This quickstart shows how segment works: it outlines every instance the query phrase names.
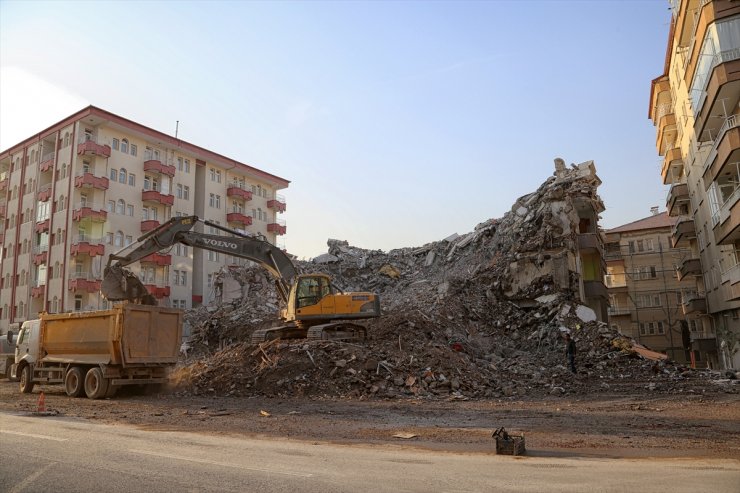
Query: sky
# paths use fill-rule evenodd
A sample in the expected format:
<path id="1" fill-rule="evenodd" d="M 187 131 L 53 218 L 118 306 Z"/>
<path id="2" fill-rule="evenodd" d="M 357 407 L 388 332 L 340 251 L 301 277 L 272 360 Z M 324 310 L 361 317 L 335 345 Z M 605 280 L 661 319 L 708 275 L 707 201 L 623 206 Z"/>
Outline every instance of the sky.
<path id="1" fill-rule="evenodd" d="M 664 211 L 666 188 L 661 182 L 654 127 L 648 116 L 651 80 L 662 74 L 671 13 L 667 0 L 497 1 L 482 2 L 242 1 L 100 1 L 96 2 L 0 0 L 0 150 L 5 150 L 90 104 L 172 135 L 179 120 L 179 138 L 292 181 L 285 191 L 287 233 L 281 240 L 289 252 L 306 259 L 327 252 L 327 238 L 346 240 L 357 247 L 385 250 L 416 246 L 473 230 L 477 224 L 506 214 L 517 198 L 534 190 L 553 173 L 556 156 L 570 164 L 593 160 L 603 184 L 598 190 L 607 208 L 600 223 L 606 229 L 646 217 L 654 205 Z"/>

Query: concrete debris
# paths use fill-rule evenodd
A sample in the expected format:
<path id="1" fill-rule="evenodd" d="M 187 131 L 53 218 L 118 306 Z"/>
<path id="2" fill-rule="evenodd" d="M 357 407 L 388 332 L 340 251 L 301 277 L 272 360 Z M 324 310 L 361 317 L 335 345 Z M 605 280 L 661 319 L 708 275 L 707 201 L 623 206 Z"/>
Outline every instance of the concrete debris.
<path id="1" fill-rule="evenodd" d="M 595 313 L 580 300 L 577 262 L 578 205 L 586 201 L 599 213 L 604 207 L 596 191 L 599 184 L 592 161 L 568 168 L 558 161 L 555 173 L 534 192 L 521 197 L 503 218 L 484 220 L 472 232 L 417 247 L 384 251 L 361 249 L 337 238 L 328 240 L 328 253 L 307 262 L 295 262 L 300 273 L 323 272 L 332 276 L 334 284 L 345 291 L 372 291 L 380 294 L 383 316 L 365 323 L 369 337 L 363 342 L 319 341 L 272 341 L 256 347 L 248 343 L 252 331 L 276 325 L 280 304 L 269 274 L 257 266 L 228 268 L 229 276 L 240 285 L 241 299 L 230 299 L 234 287 L 223 288 L 213 304 L 186 312 L 186 319 L 193 329 L 186 354 L 174 377 L 181 392 L 199 395 L 250 395 L 364 398 L 419 398 L 461 400 L 479 398 L 517 398 L 523 396 L 552 396 L 647 389 L 656 392 L 736 391 L 734 385 L 707 385 L 709 378 L 723 379 L 712 372 L 691 370 L 650 354 L 596 319 Z M 563 332 L 569 332 L 577 344 L 576 375 L 567 368 Z"/>

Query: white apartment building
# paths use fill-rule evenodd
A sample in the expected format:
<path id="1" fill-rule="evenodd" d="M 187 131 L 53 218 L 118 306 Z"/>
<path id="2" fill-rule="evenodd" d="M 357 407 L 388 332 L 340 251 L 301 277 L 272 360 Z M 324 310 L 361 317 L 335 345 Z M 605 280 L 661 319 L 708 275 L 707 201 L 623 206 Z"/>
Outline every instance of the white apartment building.
<path id="1" fill-rule="evenodd" d="M 289 185 L 288 180 L 162 133 L 98 108 L 90 106 L 0 153 L 0 217 L 3 221 L 0 234 L 0 331 L 6 331 L 10 323 L 36 318 L 41 311 L 56 312 L 102 309 L 108 306 L 98 293 L 108 255 L 134 243 L 143 234 L 176 215 L 195 215 L 231 228 L 262 236 L 274 245 L 287 229 L 279 214 L 286 210 L 285 198 L 277 193 Z M 215 252 L 198 250 L 180 244 L 131 265 L 162 305 L 189 309 L 212 298 L 212 275 L 224 265 L 244 262 Z M 227 234 L 214 229 L 214 234 Z"/>

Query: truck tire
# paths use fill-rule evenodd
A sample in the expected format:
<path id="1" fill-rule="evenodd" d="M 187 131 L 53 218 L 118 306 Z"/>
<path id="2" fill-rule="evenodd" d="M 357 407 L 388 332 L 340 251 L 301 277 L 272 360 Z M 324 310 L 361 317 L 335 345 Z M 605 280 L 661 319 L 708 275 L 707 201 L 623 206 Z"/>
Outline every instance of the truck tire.
<path id="1" fill-rule="evenodd" d="M 65 376 L 64 384 L 67 395 L 71 397 L 80 397 L 84 393 L 85 389 L 84 384 L 85 380 L 82 369 L 76 366 L 69 369 L 69 370 Z"/>
<path id="2" fill-rule="evenodd" d="M 20 382 L 19 386 L 22 393 L 31 393 L 34 387 L 34 383 L 32 379 L 32 374 L 30 365 L 26 365 L 22 368 L 20 378 Z"/>
<path id="3" fill-rule="evenodd" d="M 92 367 L 87 373 L 84 382 L 84 387 L 87 397 L 91 399 L 100 399 L 106 396 L 109 386 L 109 380 L 103 377 L 102 370 L 98 367 Z"/>

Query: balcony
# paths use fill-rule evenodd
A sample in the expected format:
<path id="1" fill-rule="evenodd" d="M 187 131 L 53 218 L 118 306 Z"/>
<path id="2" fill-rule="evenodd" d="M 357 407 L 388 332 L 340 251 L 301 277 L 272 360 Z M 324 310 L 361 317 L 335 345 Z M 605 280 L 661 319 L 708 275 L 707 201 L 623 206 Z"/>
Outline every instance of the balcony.
<path id="1" fill-rule="evenodd" d="M 286 234 L 287 228 L 284 221 L 280 220 L 274 223 L 267 223 L 267 231 L 272 232 L 278 235 L 282 235 Z"/>
<path id="2" fill-rule="evenodd" d="M 722 205 L 717 212 L 712 215 L 713 232 L 715 241 L 718 245 L 731 245 L 740 239 L 740 206 L 737 205 L 740 198 L 740 186 L 734 190 L 734 191 Z"/>
<path id="3" fill-rule="evenodd" d="M 168 176 L 173 177 L 175 173 L 176 169 L 174 165 L 168 165 L 164 163 L 158 159 L 149 159 L 144 162 L 144 172 L 150 172 Z"/>
<path id="4" fill-rule="evenodd" d="M 141 232 L 144 233 L 152 230 L 160 226 L 160 222 L 157 220 L 143 220 L 141 223 Z"/>
<path id="5" fill-rule="evenodd" d="M 603 253 L 603 243 L 601 235 L 598 233 L 582 233 L 577 236 L 579 250 L 584 253 Z"/>
<path id="6" fill-rule="evenodd" d="M 673 146 L 666 151 L 661 169 L 661 175 L 663 180 L 663 184 L 667 185 L 673 183 L 675 177 L 680 177 L 683 173 L 683 163 L 681 151 L 681 148 L 677 146 Z"/>
<path id="7" fill-rule="evenodd" d="M 48 244 L 43 244 L 41 245 L 34 245 L 32 251 L 33 255 L 32 260 L 33 264 L 37 266 L 46 263 L 47 261 L 49 246 Z"/>
<path id="8" fill-rule="evenodd" d="M 70 273 L 69 280 L 68 289 L 77 292 L 81 291 L 89 293 L 95 293 L 100 290 L 101 280 L 96 276 L 89 272 L 81 271 Z"/>
<path id="9" fill-rule="evenodd" d="M 171 265 L 171 255 L 167 255 L 158 253 L 154 253 L 147 256 L 141 259 L 140 262 L 143 263 L 154 264 L 158 266 L 162 266 Z"/>
<path id="10" fill-rule="evenodd" d="M 658 127 L 656 139 L 656 147 L 660 155 L 664 155 L 667 149 L 675 144 L 677 133 L 676 120 L 672 105 L 671 103 L 666 103 L 660 107 L 662 107 L 662 112 L 659 108 L 657 128 Z"/>
<path id="11" fill-rule="evenodd" d="M 5 204 L 0 204 L 0 217 L 2 218 L 6 217 L 7 208 L 7 204 L 3 203 Z"/>
<path id="12" fill-rule="evenodd" d="M 735 163 L 740 160 L 740 116 L 733 115 L 725 120 L 720 130 L 704 163 L 703 174 L 703 178 L 705 190 L 708 190 L 712 182 L 717 180 L 728 163 Z"/>
<path id="13" fill-rule="evenodd" d="M 170 287 L 168 286 L 161 287 L 153 284 L 146 284 L 144 285 L 149 293 L 157 299 L 161 299 L 170 296 Z"/>
<path id="14" fill-rule="evenodd" d="M 45 285 L 39 285 L 37 286 L 33 286 L 31 289 L 31 297 L 34 298 L 41 298 L 44 296 L 45 290 Z"/>
<path id="15" fill-rule="evenodd" d="M 707 305 L 705 296 L 702 294 L 694 294 L 684 300 L 682 307 L 684 315 L 697 314 L 706 314 L 707 310 Z"/>
<path id="16" fill-rule="evenodd" d="M 626 276 L 623 272 L 619 274 L 606 274 L 604 277 L 604 283 L 608 290 L 626 290 L 627 287 Z"/>
<path id="17" fill-rule="evenodd" d="M 4 178 L 0 177 L 0 192 L 6 190 L 7 188 L 8 183 L 9 179 L 6 177 Z"/>
<path id="18" fill-rule="evenodd" d="M 105 250 L 105 246 L 102 239 L 96 238 L 91 238 L 86 234 L 80 234 L 72 240 L 70 251 L 70 256 L 86 255 L 90 257 L 100 256 L 104 255 Z"/>
<path id="19" fill-rule="evenodd" d="M 675 248 L 691 239 L 696 237 L 696 233 L 695 229 L 694 220 L 690 218 L 682 218 L 672 227 L 671 236 L 672 247 Z"/>
<path id="20" fill-rule="evenodd" d="M 227 213 L 227 222 L 232 223 L 238 223 L 244 226 L 248 226 L 252 224 L 252 217 L 238 212 Z"/>
<path id="21" fill-rule="evenodd" d="M 166 205 L 172 206 L 174 203 L 174 195 L 167 195 L 163 194 L 156 190 L 142 190 L 142 202 L 154 202 Z"/>
<path id="22" fill-rule="evenodd" d="M 701 80 L 697 77 L 697 88 L 703 89 L 697 107 L 701 109 L 695 117 L 694 128 L 696 135 L 717 135 L 718 120 L 714 117 L 726 114 L 727 104 L 732 105 L 732 97 L 737 102 L 737 92 L 740 88 L 740 48 L 722 50 L 712 56 L 709 68 Z M 736 13 L 740 13 L 740 8 L 736 8 Z"/>
<path id="23" fill-rule="evenodd" d="M 88 136 L 84 136 L 80 143 L 78 143 L 77 150 L 77 155 L 91 155 L 105 157 L 107 158 L 111 156 L 111 147 L 107 145 L 101 145 L 96 142 L 95 139 L 89 138 Z"/>
<path id="24" fill-rule="evenodd" d="M 623 316 L 627 316 L 631 315 L 631 310 L 630 308 L 620 307 L 609 307 L 608 311 L 608 315 L 611 317 Z"/>
<path id="25" fill-rule="evenodd" d="M 50 227 L 50 218 L 46 217 L 48 218 L 42 219 L 44 218 L 37 220 L 37 221 L 35 225 L 34 230 L 36 233 L 41 233 L 47 231 L 49 231 Z"/>
<path id="26" fill-rule="evenodd" d="M 90 188 L 102 190 L 107 190 L 109 187 L 109 179 L 106 177 L 99 177 L 88 171 L 89 172 L 83 172 L 76 175 L 74 185 L 77 188 Z"/>
<path id="27" fill-rule="evenodd" d="M 598 280 L 583 280 L 584 287 L 584 291 L 586 298 L 599 298 L 608 299 L 608 291 L 606 287 L 602 281 Z"/>
<path id="28" fill-rule="evenodd" d="M 252 200 L 252 192 L 242 188 L 238 186 L 229 186 L 227 189 L 227 197 L 231 197 L 241 199 L 245 201 L 249 201 Z"/>
<path id="29" fill-rule="evenodd" d="M 81 221 L 86 219 L 95 222 L 101 223 L 107 221 L 107 211 L 102 208 L 91 203 L 86 202 L 84 203 L 80 203 L 72 210 L 72 221 Z"/>
<path id="30" fill-rule="evenodd" d="M 46 172 L 52 169 L 53 167 L 55 156 L 54 152 L 43 155 L 40 161 L 39 168 L 40 172 Z"/>
<path id="31" fill-rule="evenodd" d="M 277 194 L 275 198 L 267 201 L 267 207 L 277 211 L 278 212 L 282 213 L 286 211 L 286 202 L 284 197 Z"/>
<path id="32" fill-rule="evenodd" d="M 701 260 L 698 258 L 684 258 L 681 262 L 677 269 L 677 275 L 679 282 L 689 276 L 702 276 L 702 271 Z"/>
<path id="33" fill-rule="evenodd" d="M 723 289 L 725 290 L 725 301 L 731 301 L 740 300 L 740 264 L 737 264 L 721 274 L 721 281 L 723 285 Z"/>
<path id="34" fill-rule="evenodd" d="M 666 205 L 668 210 L 669 216 L 688 215 L 688 207 L 690 199 L 687 183 L 683 182 L 684 183 L 676 183 L 672 184 L 666 198 Z M 685 208 L 681 208 L 680 205 L 685 205 Z"/>
<path id="35" fill-rule="evenodd" d="M 40 202 L 44 202 L 48 201 L 51 196 L 52 190 L 52 186 L 51 184 L 48 184 L 41 186 L 38 192 L 37 193 L 37 198 Z"/>

